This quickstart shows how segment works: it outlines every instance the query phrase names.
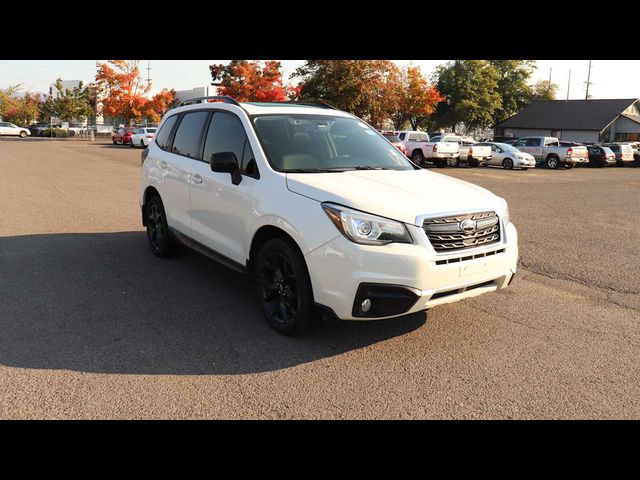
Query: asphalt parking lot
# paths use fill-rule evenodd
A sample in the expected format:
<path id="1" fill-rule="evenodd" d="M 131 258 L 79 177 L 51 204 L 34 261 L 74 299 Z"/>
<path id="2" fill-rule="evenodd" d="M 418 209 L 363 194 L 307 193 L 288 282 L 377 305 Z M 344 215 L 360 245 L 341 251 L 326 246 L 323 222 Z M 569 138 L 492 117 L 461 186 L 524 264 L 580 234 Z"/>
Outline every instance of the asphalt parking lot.
<path id="1" fill-rule="evenodd" d="M 433 170 L 479 184 L 506 198 L 520 236 L 519 278 L 509 288 L 398 320 L 358 323 L 320 324 L 305 338 L 287 338 L 275 333 L 263 320 L 244 277 L 188 250 L 169 260 L 156 259 L 149 251 L 140 221 L 137 196 L 141 150 L 114 145 L 32 139 L 0 141 L 0 407 L 0 418 L 597 418 L 640 418 L 640 168 L 505 171 L 497 168 L 466 168 Z"/>

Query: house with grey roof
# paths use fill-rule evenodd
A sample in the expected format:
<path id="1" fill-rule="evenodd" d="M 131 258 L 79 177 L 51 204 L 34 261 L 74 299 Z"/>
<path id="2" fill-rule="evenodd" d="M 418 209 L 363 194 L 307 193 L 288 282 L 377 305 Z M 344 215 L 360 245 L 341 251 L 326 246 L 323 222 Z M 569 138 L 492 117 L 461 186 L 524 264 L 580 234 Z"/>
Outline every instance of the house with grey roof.
<path id="1" fill-rule="evenodd" d="M 517 138 L 525 136 L 552 136 L 561 140 L 585 143 L 640 141 L 640 99 L 591 99 L 589 100 L 544 100 L 536 101 L 516 114 L 495 126 L 494 137 L 506 137 Z"/>

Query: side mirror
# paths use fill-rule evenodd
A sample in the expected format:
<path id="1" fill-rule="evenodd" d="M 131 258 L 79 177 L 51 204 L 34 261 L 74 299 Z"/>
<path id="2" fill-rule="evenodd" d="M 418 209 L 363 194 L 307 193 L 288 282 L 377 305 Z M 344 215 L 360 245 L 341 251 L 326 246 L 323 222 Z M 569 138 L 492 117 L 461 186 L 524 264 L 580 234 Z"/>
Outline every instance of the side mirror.
<path id="1" fill-rule="evenodd" d="M 221 152 L 210 155 L 210 167 L 213 172 L 228 173 L 232 174 L 231 175 L 233 185 L 238 185 L 242 179 L 236 156 L 233 152 Z"/>

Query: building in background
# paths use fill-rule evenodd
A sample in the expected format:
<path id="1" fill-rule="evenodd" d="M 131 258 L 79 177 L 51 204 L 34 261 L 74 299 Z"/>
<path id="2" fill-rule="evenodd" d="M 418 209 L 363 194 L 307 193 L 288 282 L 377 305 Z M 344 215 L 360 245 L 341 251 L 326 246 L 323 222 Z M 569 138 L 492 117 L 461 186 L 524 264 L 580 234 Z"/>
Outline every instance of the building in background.
<path id="1" fill-rule="evenodd" d="M 203 87 L 196 87 L 188 90 L 184 90 L 176 91 L 176 98 L 177 102 L 182 102 L 194 98 L 210 96 L 214 96 L 217 95 L 217 86 L 205 86 Z"/>
<path id="2" fill-rule="evenodd" d="M 548 100 L 536 101 L 513 116 L 494 127 L 494 138 L 517 138 L 527 136 L 550 136 L 562 140 L 586 143 L 611 142 L 640 141 L 640 99 L 592 99 L 588 100 Z"/>

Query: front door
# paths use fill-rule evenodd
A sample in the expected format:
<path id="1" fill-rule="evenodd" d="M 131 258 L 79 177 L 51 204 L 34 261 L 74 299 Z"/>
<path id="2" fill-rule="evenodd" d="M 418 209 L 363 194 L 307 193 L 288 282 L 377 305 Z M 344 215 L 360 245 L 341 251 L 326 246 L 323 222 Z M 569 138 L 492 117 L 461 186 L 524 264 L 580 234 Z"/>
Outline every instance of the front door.
<path id="1" fill-rule="evenodd" d="M 194 162 L 191 171 L 191 218 L 192 236 L 194 240 L 239 263 L 244 264 L 246 259 L 245 242 L 253 219 L 252 213 L 255 209 L 252 193 L 253 187 L 258 180 L 258 173 L 250 168 L 255 168 L 252 150 L 242 123 L 236 115 L 229 112 L 215 111 L 208 126 L 204 147 L 203 161 Z M 209 161 L 214 153 L 234 152 L 242 173 L 241 182 L 234 186 L 230 173 L 212 172 Z"/>

